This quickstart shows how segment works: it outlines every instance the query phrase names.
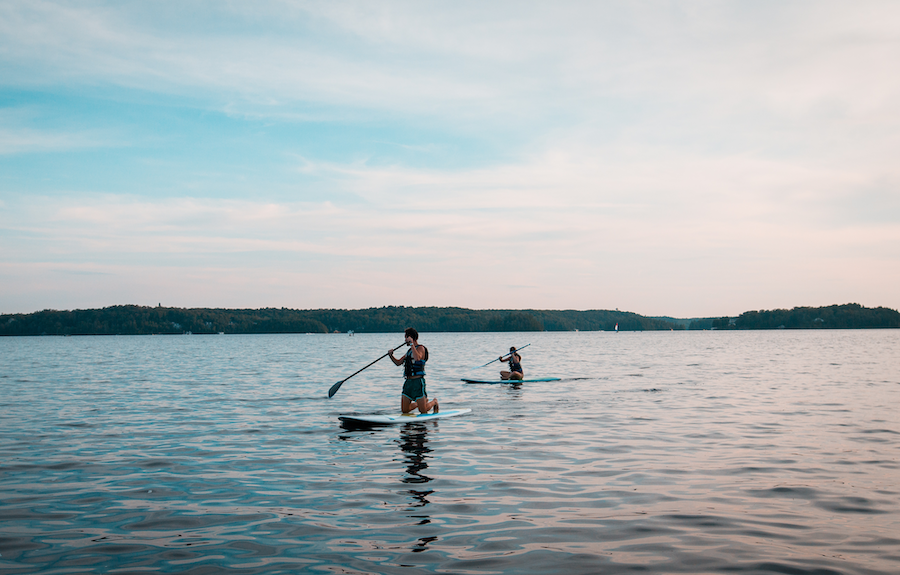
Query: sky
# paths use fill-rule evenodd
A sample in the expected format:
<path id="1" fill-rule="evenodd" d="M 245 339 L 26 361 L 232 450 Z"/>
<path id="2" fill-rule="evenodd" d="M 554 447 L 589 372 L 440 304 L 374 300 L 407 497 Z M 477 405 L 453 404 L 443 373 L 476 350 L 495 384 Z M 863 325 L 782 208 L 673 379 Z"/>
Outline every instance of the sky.
<path id="1" fill-rule="evenodd" d="M 900 2 L 846 1 L 319 2 L 87 1 L 2 0 L 0 4 L 0 314 L 125 304 L 233 308 L 357 309 L 390 305 L 512 309 L 618 309 L 651 316 L 718 317 L 753 310 L 854 303 L 900 309 Z"/>

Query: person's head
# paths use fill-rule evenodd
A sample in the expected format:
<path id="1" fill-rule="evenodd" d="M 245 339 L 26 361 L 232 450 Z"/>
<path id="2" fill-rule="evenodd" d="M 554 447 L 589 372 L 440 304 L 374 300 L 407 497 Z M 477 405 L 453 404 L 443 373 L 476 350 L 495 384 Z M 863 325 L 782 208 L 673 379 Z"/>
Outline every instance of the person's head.
<path id="1" fill-rule="evenodd" d="M 514 353 L 516 352 L 516 348 L 513 346 L 511 346 L 509 351 L 511 352 L 509 353 Z"/>
<path id="2" fill-rule="evenodd" d="M 413 328 L 410 327 L 405 329 L 405 337 L 411 338 L 413 342 L 414 341 L 417 341 L 419 333 Z"/>

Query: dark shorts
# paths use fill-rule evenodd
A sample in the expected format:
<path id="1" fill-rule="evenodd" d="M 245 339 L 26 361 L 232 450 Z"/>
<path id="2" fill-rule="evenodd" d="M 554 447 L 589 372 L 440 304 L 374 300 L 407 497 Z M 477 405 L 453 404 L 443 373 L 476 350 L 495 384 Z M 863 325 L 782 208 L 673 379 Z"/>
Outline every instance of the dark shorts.
<path id="1" fill-rule="evenodd" d="M 421 377 L 416 378 L 406 379 L 403 386 L 402 395 L 415 402 L 419 399 L 427 396 L 425 384 L 425 379 Z"/>

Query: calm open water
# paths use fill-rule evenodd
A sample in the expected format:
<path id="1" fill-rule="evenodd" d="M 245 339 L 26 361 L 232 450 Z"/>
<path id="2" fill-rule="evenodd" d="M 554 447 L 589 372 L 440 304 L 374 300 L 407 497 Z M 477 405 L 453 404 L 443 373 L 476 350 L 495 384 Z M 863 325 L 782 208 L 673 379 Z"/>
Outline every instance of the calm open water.
<path id="1" fill-rule="evenodd" d="M 595 573 L 679 573 L 900 574 L 900 330 L 822 331 L 470 334 L 423 334 L 419 341 L 430 348 L 428 391 L 446 409 L 470 407 L 473 414 L 440 421 L 358 431 L 340 428 L 339 413 L 398 412 L 402 370 L 385 359 L 345 383 L 333 399 L 325 397 L 330 386 L 402 342 L 402 334 L 364 335 L 180 336 L 0 338 L 0 572 L 5 573 Z M 499 364 L 472 370 L 514 345 L 525 345 L 523 365 L 528 376 L 562 376 L 561 382 L 508 385 L 467 385 L 459 378 L 495 376 Z"/>

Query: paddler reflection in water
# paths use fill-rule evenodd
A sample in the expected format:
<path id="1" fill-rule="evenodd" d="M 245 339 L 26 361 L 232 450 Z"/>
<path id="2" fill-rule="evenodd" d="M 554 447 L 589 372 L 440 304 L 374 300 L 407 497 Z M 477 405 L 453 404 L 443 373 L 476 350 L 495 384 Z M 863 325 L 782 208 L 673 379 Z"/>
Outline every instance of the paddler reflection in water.
<path id="1" fill-rule="evenodd" d="M 424 366 L 428 358 L 428 351 L 426 347 L 417 343 L 418 333 L 414 328 L 406 328 L 405 333 L 406 343 L 409 347 L 407 353 L 399 359 L 392 354 L 397 348 L 389 350 L 390 357 L 396 366 L 404 365 L 404 376 L 405 380 L 401 397 L 401 411 L 405 414 L 411 412 L 414 407 L 418 407 L 419 412 L 424 414 L 433 408 L 435 413 L 440 412 L 437 399 L 429 401 L 427 397 Z"/>
<path id="2" fill-rule="evenodd" d="M 509 366 L 509 370 L 504 370 L 500 372 L 501 380 L 522 380 L 524 377 L 524 373 L 521 364 L 521 356 L 516 352 L 516 348 L 511 346 L 509 355 L 505 358 L 502 356 L 498 359 L 502 362 L 508 362 Z"/>

